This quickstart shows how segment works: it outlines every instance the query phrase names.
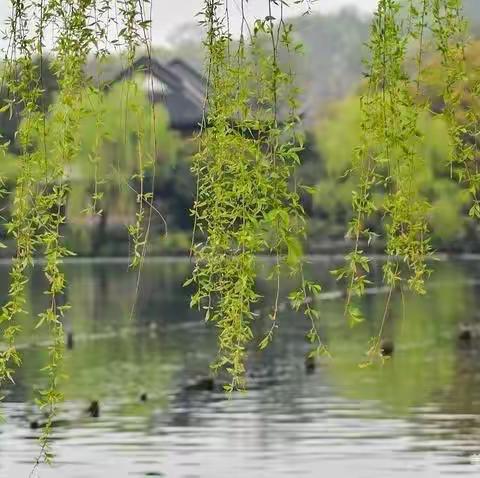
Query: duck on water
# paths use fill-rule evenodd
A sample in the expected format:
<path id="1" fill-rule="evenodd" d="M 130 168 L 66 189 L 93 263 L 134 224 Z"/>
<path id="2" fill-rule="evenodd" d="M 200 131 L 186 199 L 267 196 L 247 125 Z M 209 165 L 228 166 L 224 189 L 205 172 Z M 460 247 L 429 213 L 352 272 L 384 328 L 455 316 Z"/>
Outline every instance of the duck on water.
<path id="1" fill-rule="evenodd" d="M 73 420 L 67 419 L 57 419 L 50 421 L 44 417 L 42 419 L 38 418 L 31 420 L 29 424 L 30 425 L 30 429 L 35 430 L 43 428 L 46 426 L 51 426 L 52 428 L 56 428 L 60 427 L 67 426 L 73 422 Z M 100 403 L 96 400 L 90 401 L 89 407 L 84 411 L 87 415 L 93 418 L 98 418 L 100 415 Z"/>

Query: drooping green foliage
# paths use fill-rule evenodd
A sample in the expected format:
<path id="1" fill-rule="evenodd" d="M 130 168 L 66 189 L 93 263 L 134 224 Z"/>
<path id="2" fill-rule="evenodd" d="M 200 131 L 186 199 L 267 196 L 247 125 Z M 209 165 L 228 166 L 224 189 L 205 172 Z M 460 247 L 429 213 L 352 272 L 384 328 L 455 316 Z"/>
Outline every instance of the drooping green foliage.
<path id="1" fill-rule="evenodd" d="M 215 323 L 219 329 L 219 356 L 214 368 L 226 367 L 232 379 L 226 390 L 231 391 L 245 386 L 245 361 L 248 343 L 253 339 L 251 324 L 255 317 L 251 306 L 261 299 L 255 288 L 257 256 L 266 251 L 275 256 L 275 264 L 271 273 L 277 292 L 270 316 L 272 323 L 270 331 L 260 344 L 262 349 L 271 341 L 277 324 L 282 266 L 287 266 L 291 272 L 301 274 L 301 240 L 304 235 L 305 221 L 296 188 L 290 189 L 290 181 L 302 147 L 302 139 L 298 129 L 298 98 L 291 71 L 282 68 L 278 58 L 280 48 L 289 55 L 297 48 L 293 41 L 291 27 L 283 21 L 283 5 L 279 8 L 280 20 L 275 24 L 272 10 L 275 2 L 270 2 L 270 15 L 265 19 L 256 21 L 250 38 L 242 28 L 238 45 L 234 45 L 228 22 L 228 5 L 209 0 L 203 13 L 207 32 L 209 94 L 204 128 L 200 136 L 200 151 L 195 159 L 194 170 L 198 178 L 198 190 L 194 210 L 197 231 L 206 238 L 192 246 L 198 264 L 190 281 L 196 283 L 197 291 L 192 298 L 192 305 L 205 309 L 206 319 Z M 306 304 L 305 312 L 311 321 L 310 339 L 315 345 L 316 354 L 324 350 L 315 325 L 316 313 L 307 302 L 307 294 L 318 292 L 318 286 L 302 279 L 301 289 L 291 297 L 297 309 Z"/>
<path id="2" fill-rule="evenodd" d="M 78 129 L 78 134 L 82 141 L 81 146 L 72 163 L 71 186 L 66 213 L 70 226 L 81 235 L 82 229 L 87 235 L 86 239 L 93 239 L 90 230 L 85 231 L 85 225 L 104 216 L 131 225 L 132 237 L 141 233 L 141 224 L 145 211 L 136 209 L 141 199 L 138 195 L 142 190 L 143 204 L 149 199 L 150 189 L 144 184 L 145 180 L 153 177 L 154 154 L 151 147 L 154 135 L 158 150 L 162 156 L 162 161 L 169 163 L 173 162 L 178 148 L 174 134 L 168 131 L 168 118 L 164 110 L 155 105 L 156 124 L 154 129 L 151 120 L 151 106 L 144 92 L 140 87 L 142 76 L 129 85 L 129 113 L 125 114 L 125 84 L 117 84 L 102 93 L 93 88 L 85 91 L 82 100 L 83 116 Z M 140 241 L 132 241 L 137 247 L 138 261 Z M 48 137 L 55 136 L 55 131 L 48 131 Z"/>
<path id="3" fill-rule="evenodd" d="M 428 205 L 414 185 L 421 160 L 415 145 L 421 138 L 418 125 L 420 109 L 414 100 L 414 80 L 405 72 L 407 49 L 410 39 L 421 37 L 424 27 L 423 9 L 418 9 L 411 3 L 408 28 L 400 21 L 401 5 L 397 0 L 380 1 L 373 23 L 370 44 L 371 58 L 368 64 L 368 91 L 361 97 L 361 118 L 362 140 L 353 167 L 359 179 L 359 188 L 354 192 L 352 205 L 355 212 L 348 233 L 355 243 L 355 248 L 347 257 L 347 265 L 337 272 L 338 278 L 347 280 L 348 290 L 346 313 L 352 325 L 363 319 L 353 299 L 363 295 L 368 284 L 369 260 L 364 250 L 360 249 L 360 239 L 366 239 L 369 244 L 376 235 L 367 225 L 369 217 L 379 209 L 384 218 L 386 235 L 386 252 L 389 258 L 384 267 L 384 281 L 393 289 L 405 279 L 412 290 L 424 293 L 424 278 L 429 272 L 425 261 L 430 252 L 426 219 Z M 374 190 L 379 187 L 385 191 L 381 205 L 374 201 Z M 371 350 L 373 355 L 380 354 L 378 339 Z"/>
<path id="4" fill-rule="evenodd" d="M 466 182 L 458 181 L 459 177 L 465 174 L 465 165 L 452 159 L 457 157 L 449 133 L 450 126 L 443 113 L 444 103 L 445 73 L 441 56 L 434 51 L 425 51 L 420 93 L 415 99 L 422 105 L 427 105 L 419 116 L 419 128 L 422 140 L 417 141 L 418 154 L 422 158 L 416 180 L 420 192 L 431 205 L 427 218 L 434 249 L 461 251 L 474 246 L 477 240 L 478 220 L 471 215 L 472 197 Z M 312 162 L 316 167 L 310 174 L 316 187 L 312 212 L 312 227 L 322 228 L 322 233 L 337 240 L 343 236 L 343 224 L 352 218 L 350 203 L 351 190 L 355 187 L 358 176 L 345 174 L 352 168 L 352 152 L 361 139 L 361 116 L 359 96 L 354 95 L 332 105 L 315 127 L 315 142 L 321 160 Z M 455 86 L 455 95 L 462 101 L 454 107 L 454 124 L 463 129 L 463 147 L 468 146 L 471 150 L 469 169 L 473 178 L 476 166 L 476 134 L 479 105 L 475 89 L 478 83 L 479 43 L 475 42 L 465 48 L 465 78 Z M 378 209 L 369 219 L 368 224 L 370 229 L 381 236 L 373 242 L 372 252 L 381 252 L 384 241 L 383 217 Z M 374 202 L 379 208 L 385 193 L 384 189 L 377 187 L 374 192 Z M 407 63 L 408 69 L 416 68 L 413 56 Z M 359 93 L 363 94 L 365 85 L 360 85 Z"/>
<path id="5" fill-rule="evenodd" d="M 352 325 L 362 321 L 362 314 L 354 299 L 363 295 L 369 283 L 370 260 L 361 244 L 362 239 L 368 244 L 377 236 L 368 226 L 372 215 L 381 215 L 388 260 L 383 269 L 385 283 L 390 287 L 380 331 L 369 352 L 371 360 L 380 355 L 380 340 L 394 288 L 406 287 L 418 293 L 425 293 L 424 282 L 430 271 L 426 262 L 431 252 L 428 222 L 431 207 L 421 190 L 418 179 L 425 168 L 424 159 L 419 153 L 424 142 L 420 123 L 423 113 L 430 106 L 419 96 L 425 82 L 424 62 L 427 52 L 427 37 L 442 57 L 441 77 L 445 79 L 442 95 L 445 106 L 438 112 L 445 119 L 451 140 L 451 153 L 450 164 L 460 164 L 457 175 L 461 183 L 465 182 L 474 199 L 473 212 L 476 204 L 476 186 L 469 166 L 475 155 L 475 147 L 465 141 L 466 127 L 456 121 L 455 112 L 460 100 L 458 85 L 464 80 L 465 62 L 465 22 L 462 16 L 461 1 L 423 0 L 405 2 L 387 0 L 380 1 L 374 19 L 369 47 L 371 54 L 368 64 L 367 87 L 361 98 L 361 120 L 362 140 L 352 167 L 358 178 L 358 185 L 353 195 L 353 216 L 349 233 L 355 244 L 354 250 L 348 255 L 346 266 L 336 271 L 338 278 L 346 280 L 348 288 L 346 313 Z"/>
<path id="6" fill-rule="evenodd" d="M 434 247 L 441 247 L 445 244 L 449 245 L 465 237 L 469 223 L 466 217 L 465 209 L 470 202 L 464 189 L 450 175 L 448 164 L 450 157 L 450 145 L 447 124 L 441 116 L 431 114 L 425 111 L 419 117 L 419 130 L 424 140 L 416 143 L 417 153 L 422 159 L 414 181 L 414 186 L 431 205 L 427 218 L 428 226 L 431 231 Z M 326 230 L 332 230 L 352 219 L 351 194 L 359 177 L 355 174 L 348 174 L 352 167 L 352 152 L 361 139 L 360 119 L 361 115 L 358 96 L 352 96 L 332 106 L 329 112 L 316 128 L 316 140 L 324 165 L 325 171 L 316 184 L 313 205 L 314 217 L 322 214 L 326 216 Z M 376 251 L 381 249 L 385 232 L 383 216 L 379 210 L 386 194 L 382 186 L 374 190 L 372 198 L 377 210 L 368 220 L 368 227 L 379 236 L 372 246 Z"/>
<path id="7" fill-rule="evenodd" d="M 45 409 L 49 417 L 41 437 L 42 448 L 38 460 L 50 461 L 51 455 L 47 439 L 50 433 L 52 421 L 63 395 L 58 390 L 58 382 L 62 375 L 61 371 L 64 337 L 62 319 L 67 306 L 61 298 L 65 285 L 65 277 L 61 267 L 63 258 L 74 254 L 65 247 L 62 238 L 62 231 L 70 188 L 69 174 L 74 160 L 80 150 L 81 138 L 78 134 L 84 111 L 83 98 L 86 80 L 84 69 L 88 54 L 96 50 L 99 55 L 103 44 L 108 42 L 112 5 L 107 1 L 80 0 L 73 2 L 55 0 L 26 2 L 11 0 L 10 41 L 3 78 L 13 96 L 3 108 L 21 112 L 21 126 L 17 134 L 20 156 L 11 220 L 7 225 L 9 235 L 15 239 L 16 251 L 12 266 L 9 299 L 3 308 L 0 318 L 4 340 L 7 344 L 0 357 L 0 380 L 12 379 L 13 367 L 20 364 L 21 358 L 15 346 L 15 337 L 20 327 L 19 319 L 25 311 L 25 288 L 28 282 L 28 273 L 36 253 L 44 257 L 44 274 L 48 284 L 49 305 L 38 317 L 37 327 L 46 326 L 51 330 L 52 343 L 49 347 L 49 361 L 44 369 L 48 377 L 48 386 L 38 397 L 39 406 Z M 147 22 L 143 18 L 147 1 L 124 1 L 115 22 L 124 25 L 123 31 L 130 55 L 138 44 L 139 33 L 145 29 Z M 58 84 L 58 96 L 54 106 L 49 109 L 41 99 L 44 90 L 43 81 L 44 44 L 47 34 L 53 41 L 53 53 L 52 68 Z M 134 248 L 143 246 L 143 235 L 137 233 L 134 238 Z"/>

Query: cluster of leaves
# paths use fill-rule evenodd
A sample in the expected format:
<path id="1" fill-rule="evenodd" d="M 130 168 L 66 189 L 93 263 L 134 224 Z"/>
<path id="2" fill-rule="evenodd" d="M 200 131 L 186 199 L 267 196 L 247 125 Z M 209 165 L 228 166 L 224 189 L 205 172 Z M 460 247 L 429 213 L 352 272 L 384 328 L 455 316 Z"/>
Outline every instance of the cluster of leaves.
<path id="1" fill-rule="evenodd" d="M 62 298 L 66 280 L 61 265 L 64 258 L 73 254 L 63 245 L 62 231 L 65 220 L 65 212 L 70 192 L 70 175 L 74 158 L 78 155 L 81 148 L 81 137 L 78 132 L 86 111 L 84 101 L 85 85 L 88 81 L 84 73 L 85 62 L 92 49 L 99 55 L 105 55 L 108 48 L 114 8 L 108 0 L 79 0 L 74 2 L 59 0 L 13 0 L 7 36 L 11 39 L 7 49 L 2 81 L 12 96 L 2 108 L 21 115 L 21 125 L 17 134 L 20 167 L 18 171 L 10 221 L 7 225 L 7 233 L 15 240 L 16 250 L 11 269 L 11 281 L 8 300 L 1 310 L 0 319 L 5 346 L 0 355 L 0 382 L 13 378 L 14 366 L 20 365 L 21 359 L 14 342 L 21 325 L 19 318 L 25 312 L 25 291 L 35 256 L 40 255 L 44 258 L 43 270 L 48 286 L 45 292 L 49 298 L 48 307 L 38 316 L 37 327 L 45 326 L 49 328 L 52 340 L 48 350 L 49 360 L 44 369 L 48 379 L 48 386 L 38 394 L 38 405 L 47 412 L 49 418 L 40 437 L 42 447 L 37 462 L 52 460 L 48 441 L 53 419 L 62 396 L 57 385 L 62 376 L 61 369 L 64 339 L 62 319 L 67 306 Z M 114 24 L 124 24 L 124 38 L 130 58 L 138 44 L 134 32 L 143 31 L 148 23 L 144 20 L 138 22 L 138 15 L 143 17 L 147 1 L 124 1 Z M 58 95 L 54 106 L 48 108 L 42 98 L 45 89 L 43 76 L 45 56 L 43 51 L 47 33 L 52 40 L 52 68 L 58 87 Z M 102 197 L 96 187 L 93 203 Z M 98 156 L 93 156 L 92 162 L 97 168 L 99 161 Z M 143 239 L 137 234 L 134 238 L 143 245 Z M 145 200 L 146 194 L 142 191 L 140 203 Z"/>
<path id="2" fill-rule="evenodd" d="M 424 26 L 424 8 L 418 9 L 410 5 L 408 30 L 399 19 L 401 10 L 400 2 L 393 0 L 380 1 L 374 20 L 370 42 L 371 58 L 369 64 L 369 76 L 367 93 L 361 98 L 362 117 L 361 124 L 363 136 L 362 144 L 358 149 L 354 167 L 360 180 L 359 188 L 353 193 L 353 209 L 356 213 L 350 225 L 349 235 L 355 242 L 355 250 L 347 256 L 347 265 L 337 272 L 338 278 L 348 280 L 348 296 L 345 310 L 352 324 L 361 320 L 361 314 L 352 300 L 354 296 L 362 296 L 368 283 L 369 259 L 360 248 L 360 239 L 365 238 L 369 244 L 374 238 L 374 233 L 365 225 L 369 217 L 380 207 L 386 224 L 386 251 L 389 257 L 384 267 L 384 281 L 394 289 L 402 280 L 400 260 L 405 263 L 408 274 L 406 278 L 410 289 L 424 294 L 424 278 L 430 273 L 424 261 L 431 251 L 427 237 L 428 226 L 425 218 L 429 206 L 418 192 L 415 181 L 422 159 L 418 154 L 416 144 L 421 138 L 418 125 L 419 119 L 419 108 L 414 99 L 413 81 L 405 71 L 405 66 L 408 43 L 411 38 L 421 37 Z M 380 186 L 386 190 L 382 203 L 378 205 L 374 200 L 373 191 Z"/>
<path id="3" fill-rule="evenodd" d="M 66 216 L 69 228 L 75 234 L 85 234 L 84 241 L 75 241 L 77 247 L 83 247 L 79 252 L 90 252 L 96 242 L 91 229 L 84 226 L 113 218 L 120 218 L 139 234 L 143 230 L 138 222 L 138 214 L 146 215 L 143 204 L 141 211 L 138 206 L 138 195 L 141 190 L 146 195 L 151 195 L 150 185 L 142 185 L 146 175 L 149 179 L 153 174 L 153 134 L 164 158 L 174 161 L 178 145 L 175 136 L 168 129 L 168 121 L 165 110 L 155 105 L 157 123 L 154 129 L 151 120 L 151 105 L 144 93 L 140 88 L 142 78 L 139 73 L 131 82 L 129 94 L 129 114 L 125 115 L 124 92 L 127 85 L 119 83 L 111 86 L 106 94 L 95 87 L 86 88 L 82 95 L 81 106 L 83 113 L 76 132 L 81 141 L 79 148 L 71 164 L 71 177 Z M 57 133 L 50 117 L 47 121 L 47 145 L 51 144 Z M 132 260 L 140 258 L 141 241 L 131 241 L 138 253 Z"/>
<path id="4" fill-rule="evenodd" d="M 358 178 L 355 174 L 345 175 L 352 167 L 352 152 L 361 140 L 359 96 L 353 95 L 345 100 L 335 103 L 315 129 L 315 141 L 318 146 L 321 161 L 315 164 L 323 167 L 323 175 L 316 171 L 309 172 L 316 187 L 312 208 L 312 225 L 318 223 L 321 217 L 326 225 L 323 229 L 335 239 L 343 237 L 345 224 L 352 218 L 351 201 L 351 192 L 356 186 Z M 451 153 L 448 126 L 442 116 L 423 111 L 419 119 L 419 128 L 423 141 L 417 141 L 418 153 L 422 158 L 415 181 L 417 187 L 420 193 L 431 205 L 427 218 L 432 237 L 432 246 L 453 250 L 457 247 L 464 247 L 475 231 L 475 219 L 467 217 L 471 202 L 467 192 L 456 180 L 451 178 L 448 163 Z M 384 246 L 384 222 L 380 208 L 386 192 L 383 187 L 377 187 L 372 194 L 377 209 L 368 219 L 368 228 L 380 236 L 372 245 L 372 251 L 381 252 Z M 436 96 L 424 98 L 430 102 L 437 102 Z M 473 108 L 478 108 L 477 104 L 469 102 L 469 112 Z M 431 65 L 432 70 L 438 67 Z"/>
<path id="5" fill-rule="evenodd" d="M 478 110 L 472 107 L 465 112 L 464 118 L 459 118 L 458 111 L 468 97 L 476 97 L 480 91 L 480 79 L 470 81 L 466 60 L 466 39 L 468 28 L 467 23 L 462 14 L 462 2 L 456 1 L 445 3 L 435 0 L 433 4 L 433 15 L 435 22 L 432 30 L 441 60 L 441 65 L 444 72 L 442 97 L 444 102 L 443 115 L 448 125 L 451 144 L 451 154 L 449 160 L 451 175 L 456 177 L 460 183 L 464 185 L 471 195 L 472 203 L 469 214 L 473 218 L 480 218 L 480 199 L 478 195 L 480 190 L 480 177 L 477 159 L 478 151 L 477 138 L 479 121 Z"/>
<path id="6" fill-rule="evenodd" d="M 369 46 L 371 55 L 368 65 L 368 89 L 361 99 L 361 116 L 362 142 L 353 165 L 359 184 L 353 195 L 353 209 L 355 213 L 348 233 L 356 245 L 348 256 L 346 266 L 335 272 L 339 278 L 347 280 L 348 287 L 346 314 L 353 325 L 362 320 L 362 314 L 352 298 L 362 296 L 369 282 L 370 262 L 360 245 L 361 239 L 369 243 L 377 236 L 367 225 L 372 214 L 381 214 L 384 222 L 386 250 L 388 258 L 383 268 L 384 281 L 390 287 L 386 307 L 387 311 L 393 290 L 406 284 L 415 293 L 425 294 L 425 278 L 431 274 L 426 262 L 431 252 L 428 223 L 430 206 L 420 190 L 418 178 L 424 169 L 424 159 L 419 153 L 419 146 L 424 140 L 420 131 L 420 121 L 429 105 L 419 97 L 424 83 L 423 63 L 427 33 L 441 57 L 441 67 L 444 85 L 442 95 L 444 106 L 440 112 L 449 129 L 451 156 L 449 160 L 451 171 L 456 173 L 460 182 L 465 183 L 473 198 L 470 216 L 476 216 L 479 209 L 477 200 L 478 180 L 476 160 L 476 140 L 470 143 L 466 138 L 475 138 L 475 129 L 478 125 L 475 109 L 468 113 L 466 121 L 458 122 L 457 112 L 462 98 L 460 86 L 464 83 L 466 75 L 465 55 L 466 23 L 462 16 L 462 0 L 412 0 L 405 2 L 394 0 L 382 0 L 379 4 L 374 18 Z M 407 71 L 410 45 L 416 45 L 416 71 L 414 75 Z M 386 316 L 385 312 L 380 331 L 370 350 L 371 357 L 379 355 L 381 337 Z M 382 190 L 381 201 L 375 194 Z"/>
<path id="7" fill-rule="evenodd" d="M 143 148 L 145 132 L 142 127 L 143 123 L 142 118 L 143 112 L 139 102 L 132 101 L 131 96 L 138 99 L 138 86 L 133 77 L 134 63 L 138 45 L 146 45 L 150 59 L 148 35 L 150 24 L 145 15 L 143 2 L 135 0 L 125 0 L 120 7 L 120 13 L 124 19 L 124 27 L 119 31 L 119 35 L 124 41 L 126 46 L 127 68 L 131 71 L 126 83 L 126 90 L 125 111 L 133 115 L 138 126 L 136 133 L 137 139 L 137 149 L 136 153 L 138 164 L 136 172 L 132 175 L 131 180 L 138 183 L 138 190 L 136 190 L 136 200 L 138 205 L 135 223 L 129 226 L 129 231 L 132 242 L 131 267 L 139 268 L 142 264 L 145 257 L 151 222 L 151 214 L 153 210 L 153 191 L 145 191 L 144 179 L 148 169 L 153 171 L 152 176 L 155 177 L 155 158 L 157 149 L 155 135 L 151 135 L 153 142 L 150 148 Z M 152 129 L 155 130 L 156 116 L 152 114 Z M 127 119 L 125 119 L 124 131 L 127 132 Z M 148 218 L 145 206 L 149 206 L 149 213 Z M 152 155 L 145 152 L 151 151 Z M 151 93 L 153 96 L 153 87 Z"/>
<path id="8" fill-rule="evenodd" d="M 270 277 L 274 281 L 277 291 L 271 314 L 272 327 L 259 345 L 263 349 L 272 339 L 277 323 L 281 271 L 285 266 L 293 273 L 302 274 L 301 240 L 305 230 L 304 215 L 296 189 L 290 187 L 290 179 L 298 162 L 303 140 L 298 130 L 298 94 L 291 71 L 281 66 L 278 60 L 279 49 L 293 53 L 299 48 L 293 43 L 291 27 L 282 20 L 283 4 L 276 5 L 282 18 L 275 24 L 273 14 L 274 2 L 270 2 L 270 13 L 265 19 L 256 21 L 248 37 L 242 29 L 238 45 L 234 47 L 228 24 L 228 7 L 218 0 L 207 1 L 203 15 L 207 33 L 209 92 L 205 124 L 199 139 L 200 149 L 194 160 L 194 171 L 198 179 L 198 189 L 194 209 L 196 236 L 202 239 L 192 246 L 197 261 L 193 276 L 187 283 L 195 282 L 197 289 L 192 298 L 192 305 L 205 310 L 206 320 L 214 322 L 219 329 L 219 355 L 213 369 L 225 367 L 231 377 L 231 383 L 225 387 L 227 391 L 245 388 L 245 362 L 248 344 L 253 338 L 251 324 L 254 318 L 251 306 L 260 299 L 255 287 L 258 254 L 268 252 L 277 258 Z M 318 287 L 302 279 L 301 291 L 291 296 L 296 309 L 307 303 L 307 294 L 318 291 Z M 312 320 L 311 341 L 322 347 L 314 322 L 316 318 L 315 311 L 307 304 L 306 314 Z"/>

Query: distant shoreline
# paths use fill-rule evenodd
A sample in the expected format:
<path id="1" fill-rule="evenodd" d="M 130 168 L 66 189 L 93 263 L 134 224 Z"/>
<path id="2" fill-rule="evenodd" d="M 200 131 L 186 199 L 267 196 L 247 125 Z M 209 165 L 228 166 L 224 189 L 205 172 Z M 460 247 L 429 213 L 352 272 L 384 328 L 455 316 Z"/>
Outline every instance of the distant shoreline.
<path id="1" fill-rule="evenodd" d="M 60 263 L 67 264 L 79 264 L 83 263 L 96 264 L 110 264 L 129 265 L 131 258 L 127 256 L 79 256 L 64 258 Z M 472 253 L 440 252 L 432 256 L 427 260 L 430 262 L 445 262 L 450 260 L 465 261 L 480 261 L 480 253 Z M 192 264 L 196 261 L 187 254 L 180 254 L 176 255 L 159 255 L 147 256 L 144 263 L 158 263 L 191 262 Z M 333 254 L 311 254 L 307 253 L 304 257 L 306 262 L 341 262 L 344 258 L 344 254 L 339 253 Z M 372 253 L 366 256 L 373 261 L 384 261 L 388 259 L 388 255 Z M 265 255 L 258 255 L 257 258 L 263 261 L 268 261 L 275 260 L 275 256 Z M 11 264 L 13 258 L 0 258 L 0 266 Z M 34 264 L 41 264 L 45 263 L 45 258 L 38 257 L 34 259 Z"/>

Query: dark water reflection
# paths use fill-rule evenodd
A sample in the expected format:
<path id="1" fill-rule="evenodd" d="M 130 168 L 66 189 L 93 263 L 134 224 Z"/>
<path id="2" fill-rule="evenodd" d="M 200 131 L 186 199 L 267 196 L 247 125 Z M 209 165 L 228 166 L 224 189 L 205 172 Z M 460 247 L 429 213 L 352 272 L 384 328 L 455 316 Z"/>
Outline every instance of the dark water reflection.
<path id="1" fill-rule="evenodd" d="M 123 263 L 83 262 L 68 264 L 69 283 L 68 298 L 73 307 L 64 326 L 74 331 L 75 348 L 67 352 L 65 368 L 69 378 L 63 385 L 66 398 L 54 436 L 55 466 L 37 471 L 42 478 L 86 478 L 144 476 L 181 477 L 343 477 L 347 478 L 406 477 L 430 477 L 480 474 L 480 465 L 471 464 L 471 456 L 480 453 L 480 341 L 464 347 L 456 339 L 460 322 L 479 322 L 480 261 L 438 262 L 427 298 L 405 297 L 395 296 L 385 332 L 395 343 L 395 356 L 382 368 L 359 369 L 371 336 L 377 332 L 385 301 L 385 294 L 367 296 L 363 306 L 370 319 L 353 331 L 344 324 L 341 299 L 322 302 L 322 333 L 330 347 L 334 360 L 323 360 L 312 375 L 305 374 L 303 358 L 308 348 L 303 338 L 309 324 L 285 310 L 281 327 L 271 347 L 262 354 L 255 350 L 250 354 L 251 390 L 227 400 L 221 392 L 187 392 L 184 387 L 195 376 L 206 373 L 215 351 L 215 336 L 188 307 L 189 291 L 180 287 L 190 268 L 188 261 L 152 261 L 145 266 L 141 293 L 133 323 L 129 317 L 135 290 L 135 277 Z M 45 364 L 44 336 L 33 333 L 34 321 L 25 316 L 22 336 L 24 367 L 16 374 L 16 385 L 7 390 L 3 411 L 7 421 L 0 426 L 0 477 L 28 477 L 38 450 L 38 430 L 31 430 L 28 422 L 39 415 L 34 405 L 35 390 L 42 386 L 42 375 L 37 371 Z M 327 260 L 315 260 L 308 273 L 322 280 L 329 292 L 337 287 L 328 272 L 335 265 Z M 28 306 L 33 315 L 43 304 L 41 273 L 33 275 Z M 99 419 L 89 418 L 84 412 L 90 400 L 100 400 L 101 412 Z M 257 332 L 268 329 L 269 323 L 261 320 L 255 325 Z M 273 292 L 267 283 L 258 284 L 266 296 Z M 139 400 L 142 393 L 149 394 L 146 403 Z M 2 277 L 6 277 L 7 267 L 1 266 Z M 285 281 L 285 288 L 294 286 Z"/>

